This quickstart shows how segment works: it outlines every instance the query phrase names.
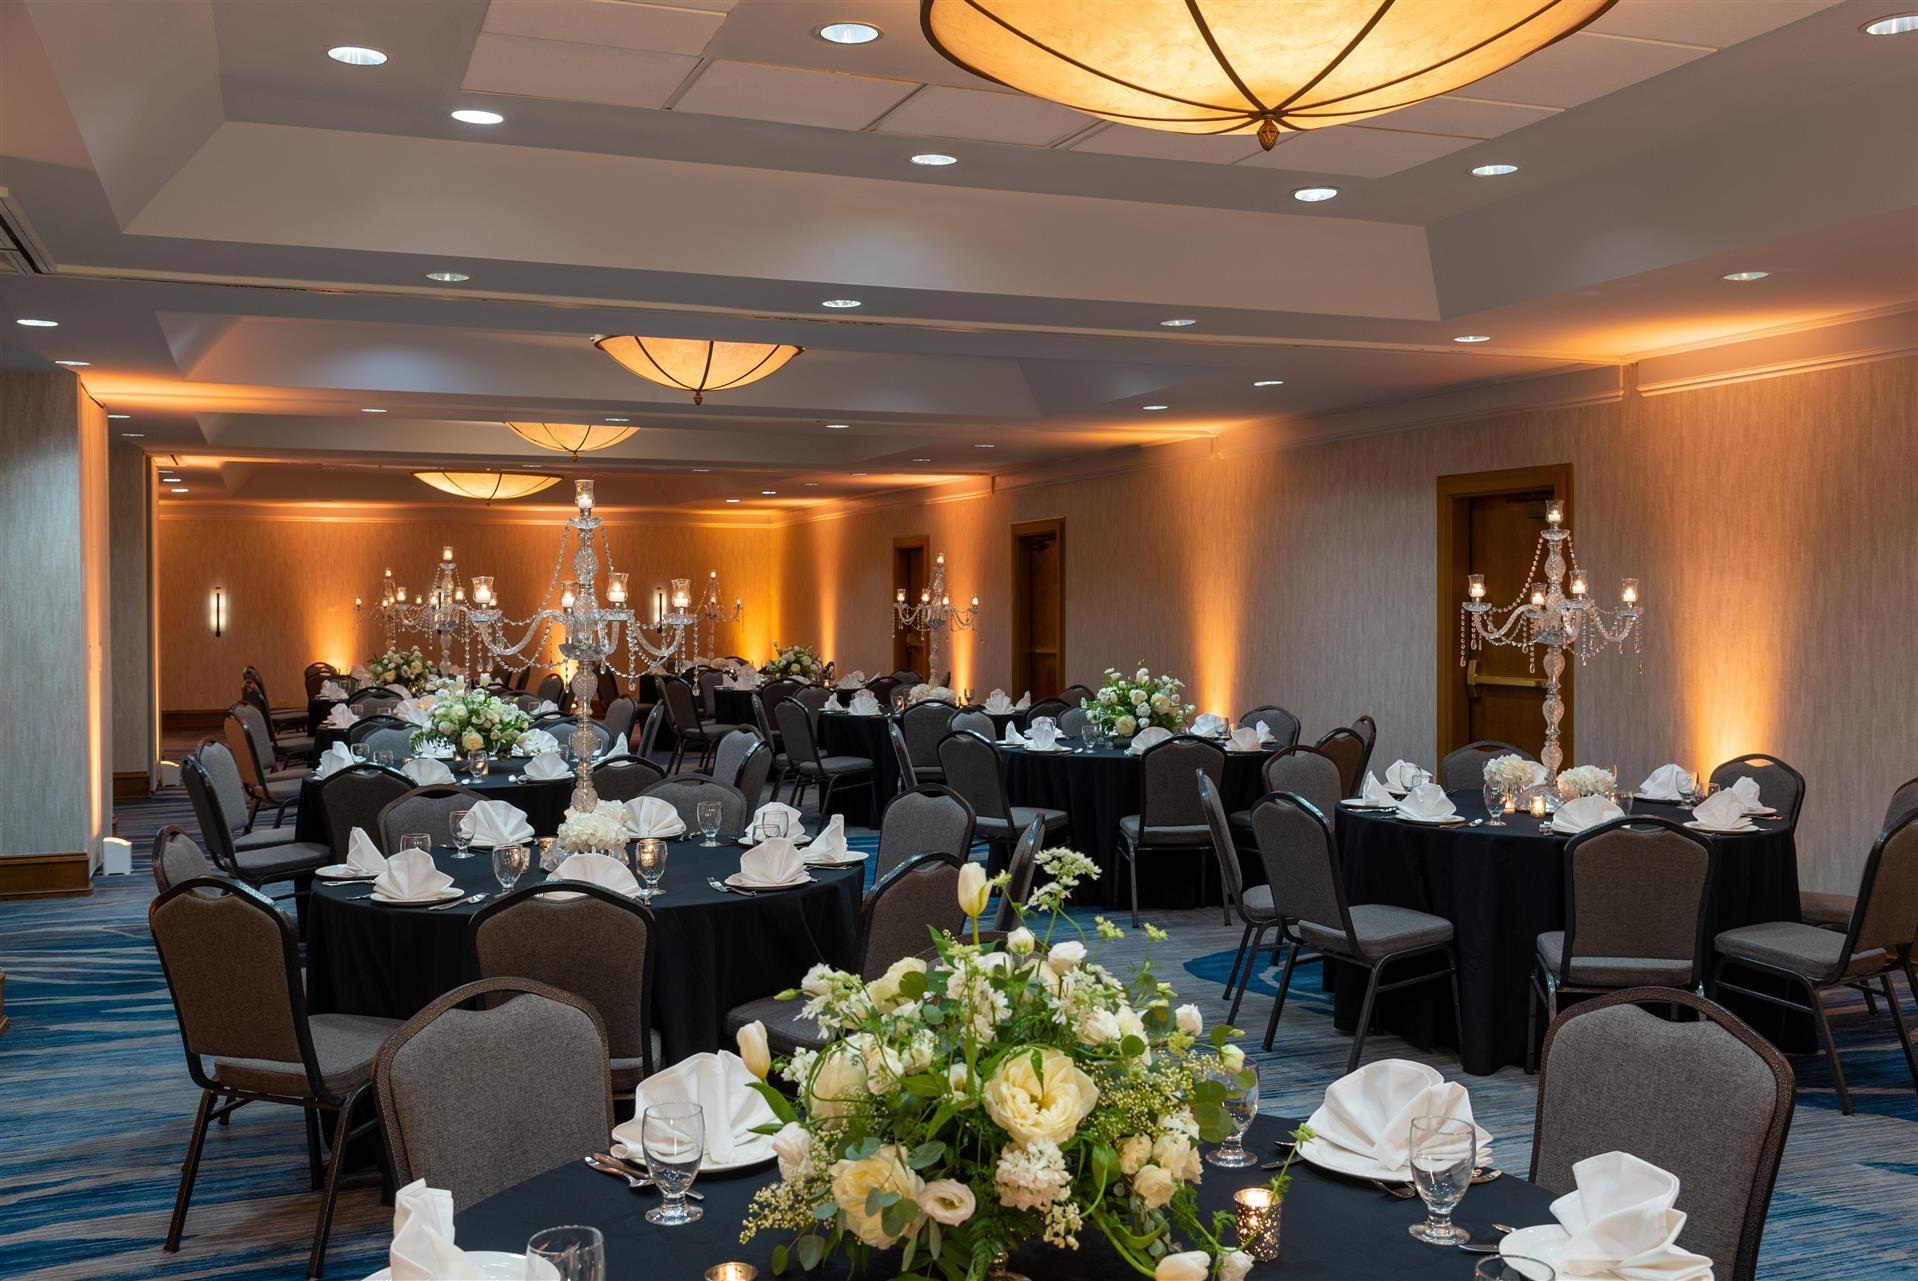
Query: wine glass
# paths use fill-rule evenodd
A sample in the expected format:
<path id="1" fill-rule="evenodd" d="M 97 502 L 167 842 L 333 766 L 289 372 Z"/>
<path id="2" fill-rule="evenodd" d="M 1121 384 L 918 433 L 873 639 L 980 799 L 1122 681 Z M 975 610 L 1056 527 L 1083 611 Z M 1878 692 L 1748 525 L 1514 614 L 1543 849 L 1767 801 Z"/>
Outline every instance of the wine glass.
<path id="1" fill-rule="evenodd" d="M 364 743 L 349 745 L 349 753 L 356 764 L 366 764 L 368 760 L 368 753 Z"/>
<path id="2" fill-rule="evenodd" d="M 1258 1158 L 1243 1147 L 1242 1137 L 1259 1110 L 1259 1078 L 1257 1068 L 1249 1064 L 1243 1070 L 1250 1082 L 1243 1080 L 1241 1074 L 1221 1066 L 1211 1073 L 1211 1078 L 1225 1087 L 1220 1104 L 1232 1128 L 1221 1145 L 1204 1157 L 1207 1162 L 1223 1168 L 1240 1168 L 1257 1164 Z"/>
<path id="3" fill-rule="evenodd" d="M 656 896 L 665 869 L 668 851 L 665 841 L 654 839 L 645 839 L 637 842 L 634 856 L 637 870 L 642 881 L 641 899 L 650 904 Z"/>
<path id="4" fill-rule="evenodd" d="M 492 854 L 494 875 L 503 892 L 511 892 L 518 879 L 527 871 L 530 861 L 530 853 L 527 846 L 519 843 L 494 847 Z"/>
<path id="5" fill-rule="evenodd" d="M 1484 823 L 1488 826 L 1505 826 L 1502 815 L 1506 788 L 1495 781 L 1488 780 L 1482 785 L 1483 797 L 1487 815 Z"/>
<path id="6" fill-rule="evenodd" d="M 409 833 L 402 836 L 399 847 L 401 851 L 416 850 L 430 853 L 431 847 L 431 836 L 426 833 Z"/>
<path id="7" fill-rule="evenodd" d="M 722 811 L 721 801 L 716 800 L 700 800 L 696 807 L 696 821 L 702 837 L 699 844 L 706 847 L 713 847 L 718 845 L 717 837 L 720 826 Z"/>
<path id="8" fill-rule="evenodd" d="M 686 1195 L 698 1172 L 704 1149 L 704 1125 L 702 1108 L 696 1103 L 671 1103 L 646 1108 L 642 1118 L 642 1150 L 650 1173 L 662 1197 L 661 1204 L 645 1212 L 646 1221 L 663 1226 L 677 1226 L 695 1222 L 703 1216 L 700 1206 L 688 1202 Z"/>
<path id="9" fill-rule="evenodd" d="M 1451 1222 L 1450 1216 L 1470 1185 L 1476 1158 L 1476 1134 L 1472 1123 L 1439 1116 L 1414 1117 L 1410 1125 L 1410 1155 L 1414 1186 L 1427 1208 L 1427 1219 L 1407 1229 L 1416 1240 L 1438 1245 L 1460 1245 L 1470 1240 L 1469 1233 Z"/>
<path id="10" fill-rule="evenodd" d="M 472 811 L 468 809 L 452 810 L 448 816 L 455 849 L 453 857 L 457 859 L 465 859 L 472 856 L 470 848 L 471 834 L 468 826 Z"/>
<path id="11" fill-rule="evenodd" d="M 488 753 L 482 749 L 475 749 L 468 754 L 468 769 L 472 781 L 482 781 L 488 776 L 490 765 Z"/>
<path id="12" fill-rule="evenodd" d="M 527 1281 L 606 1281 L 606 1274 L 603 1236 L 597 1228 L 580 1225 L 567 1225 L 540 1230 L 529 1239 L 525 1252 Z"/>

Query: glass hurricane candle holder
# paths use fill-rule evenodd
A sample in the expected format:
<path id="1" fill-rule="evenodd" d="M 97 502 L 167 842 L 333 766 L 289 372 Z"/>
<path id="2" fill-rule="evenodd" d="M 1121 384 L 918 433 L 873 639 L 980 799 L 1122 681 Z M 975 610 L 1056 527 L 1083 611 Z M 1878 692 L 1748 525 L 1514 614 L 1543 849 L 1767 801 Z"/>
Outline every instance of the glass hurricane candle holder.
<path id="1" fill-rule="evenodd" d="M 1533 818 L 1543 820 L 1547 814 L 1547 802 L 1546 797 L 1542 791 L 1532 793 L 1529 804 L 1529 812 Z"/>
<path id="2" fill-rule="evenodd" d="M 1238 1247 L 1258 1261 L 1268 1262 L 1279 1259 L 1282 1210 L 1283 1202 L 1265 1186 L 1243 1188 L 1234 1195 Z"/>
<path id="3" fill-rule="evenodd" d="M 757 1268 L 752 1264 L 736 1261 L 728 1261 L 712 1266 L 703 1274 L 707 1281 L 754 1281 L 758 1274 Z"/>

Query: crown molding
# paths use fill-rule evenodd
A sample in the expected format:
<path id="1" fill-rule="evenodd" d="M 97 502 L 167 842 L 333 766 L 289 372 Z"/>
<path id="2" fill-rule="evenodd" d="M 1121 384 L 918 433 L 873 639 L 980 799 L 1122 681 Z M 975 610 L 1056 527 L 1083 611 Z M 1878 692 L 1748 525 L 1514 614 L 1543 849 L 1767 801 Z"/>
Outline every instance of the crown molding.
<path id="1" fill-rule="evenodd" d="M 1647 397 L 1918 355 L 1918 308 L 1905 305 L 1793 324 L 1754 332 L 1735 341 L 1704 346 L 1689 346 L 1642 359 L 1636 366 L 1638 393 Z"/>
<path id="2" fill-rule="evenodd" d="M 256 500 L 210 500 L 202 502 L 170 501 L 158 505 L 157 519 L 161 522 L 196 520 L 268 521 L 302 523 L 471 524 L 558 528 L 573 512 L 573 507 L 471 508 L 401 503 Z M 601 505 L 594 510 L 611 527 L 635 526 L 763 531 L 784 523 L 771 515 L 731 518 L 691 515 L 666 509 L 620 508 Z"/>

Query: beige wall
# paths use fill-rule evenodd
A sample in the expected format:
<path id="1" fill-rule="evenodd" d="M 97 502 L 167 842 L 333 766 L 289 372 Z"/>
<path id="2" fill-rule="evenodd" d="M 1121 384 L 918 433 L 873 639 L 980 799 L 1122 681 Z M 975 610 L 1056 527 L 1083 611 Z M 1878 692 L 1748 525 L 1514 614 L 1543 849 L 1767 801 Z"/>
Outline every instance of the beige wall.
<path id="1" fill-rule="evenodd" d="M 150 775 L 157 748 L 157 721 L 153 699 L 154 679 L 152 613 L 148 606 L 153 499 L 150 463 L 145 453 L 123 442 L 111 447 L 108 451 L 108 517 L 110 550 L 112 723 L 110 759 L 114 774 Z"/>

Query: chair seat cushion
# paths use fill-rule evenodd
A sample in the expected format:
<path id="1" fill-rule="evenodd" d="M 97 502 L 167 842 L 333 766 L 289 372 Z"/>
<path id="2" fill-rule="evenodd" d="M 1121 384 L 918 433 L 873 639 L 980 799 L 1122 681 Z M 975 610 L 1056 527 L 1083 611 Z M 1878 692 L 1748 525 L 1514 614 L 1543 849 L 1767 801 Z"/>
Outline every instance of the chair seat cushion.
<path id="1" fill-rule="evenodd" d="M 810 776 L 820 774 L 837 777 L 868 773 L 872 770 L 872 763 L 862 756 L 823 756 L 815 763 L 801 764 L 800 771 Z"/>
<path id="2" fill-rule="evenodd" d="M 1794 972 L 1814 981 L 1828 981 L 1842 976 L 1836 973 L 1842 959 L 1847 935 L 1797 922 L 1773 921 L 1740 927 L 1716 935 L 1715 944 L 1719 953 L 1726 957 L 1756 961 Z M 1885 966 L 1885 951 L 1876 948 L 1857 952 L 1843 972 L 1843 978 L 1874 973 Z"/>
<path id="3" fill-rule="evenodd" d="M 942 767 L 935 765 L 931 766 L 919 765 L 913 767 L 913 773 L 916 781 L 922 783 L 935 783 L 942 782 L 944 778 L 944 772 Z"/>
<path id="4" fill-rule="evenodd" d="M 1382 904 L 1351 905 L 1349 912 L 1362 956 L 1372 957 L 1450 941 L 1454 932 L 1451 923 L 1442 918 L 1414 910 Z M 1301 920 L 1298 926 L 1299 935 L 1312 945 L 1328 951 L 1350 954 L 1350 947 L 1342 930 Z"/>
<path id="5" fill-rule="evenodd" d="M 319 843 L 291 841 L 280 844 L 235 850 L 235 858 L 242 873 L 249 879 L 273 879 L 315 869 L 334 861 L 330 848 Z"/>
<path id="6" fill-rule="evenodd" d="M 289 755 L 311 752 L 315 745 L 315 737 L 310 734 L 281 732 L 274 737 L 274 748 L 283 755 Z"/>
<path id="7" fill-rule="evenodd" d="M 1278 916 L 1274 901 L 1272 888 L 1269 884 L 1245 888 L 1240 896 L 1245 916 L 1254 921 L 1265 921 L 1276 920 Z"/>
<path id="8" fill-rule="evenodd" d="M 1808 924 L 1822 927 L 1843 929 L 1848 928 L 1856 903 L 1856 895 L 1808 891 L 1801 891 L 1800 896 L 1801 919 Z"/>
<path id="9" fill-rule="evenodd" d="M 1035 818 L 1043 815 L 1045 832 L 1050 832 L 1066 825 L 1070 818 L 1064 810 L 1026 806 L 1010 806 L 1010 820 L 1005 820 L 981 816 L 976 819 L 976 830 L 981 835 L 996 838 L 1012 838 L 1022 834 Z"/>
<path id="10" fill-rule="evenodd" d="M 294 843 L 296 836 L 295 826 L 288 825 L 275 828 L 260 828 L 248 833 L 237 834 L 232 838 L 235 850 L 260 850 Z"/>
<path id="11" fill-rule="evenodd" d="M 773 996 L 767 996 L 730 1009 L 725 1018 L 725 1028 L 729 1040 L 741 1028 L 754 1021 L 762 1022 L 767 1031 L 769 1048 L 776 1054 L 789 1055 L 799 1049 L 820 1049 L 828 1043 L 828 1039 L 814 1020 L 802 1017 L 800 1013 L 805 1003 L 799 999 L 782 1001 Z"/>
<path id="12" fill-rule="evenodd" d="M 1211 844 L 1211 833 L 1208 824 L 1152 826 L 1141 831 L 1141 815 L 1128 815 L 1120 818 L 1119 829 L 1123 841 L 1134 846 L 1198 846 Z"/>
<path id="13" fill-rule="evenodd" d="M 645 1060 L 641 1057 L 613 1057 L 610 1062 L 613 1089 L 617 1092 L 632 1089 L 645 1077 Z M 654 1070 L 658 1071 L 663 1065 L 663 1047 L 657 1030 L 650 1033 Z"/>
<path id="14" fill-rule="evenodd" d="M 309 1017 L 309 1028 L 316 1059 L 326 1089 L 337 1095 L 369 1081 L 374 1057 L 392 1032 L 402 1025 L 399 1020 L 360 1015 L 320 1014 Z M 212 1073 L 215 1080 L 234 1088 L 305 1097 L 311 1094 L 305 1072 L 299 1063 L 252 1059 L 216 1059 Z"/>
<path id="15" fill-rule="evenodd" d="M 1567 978 L 1571 984 L 1599 987 L 1663 986 L 1687 989 L 1692 981 L 1692 963 L 1690 959 L 1635 957 L 1605 957 L 1581 955 L 1573 958 Z M 1537 940 L 1537 956 L 1548 973 L 1556 976 L 1559 972 L 1564 946 L 1564 931 L 1552 931 L 1539 934 Z"/>

